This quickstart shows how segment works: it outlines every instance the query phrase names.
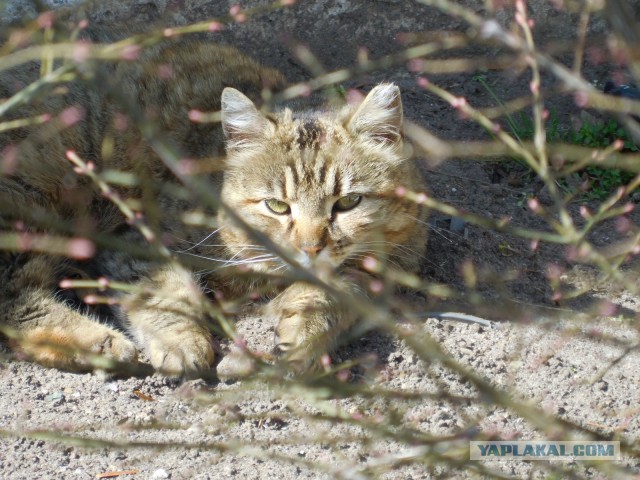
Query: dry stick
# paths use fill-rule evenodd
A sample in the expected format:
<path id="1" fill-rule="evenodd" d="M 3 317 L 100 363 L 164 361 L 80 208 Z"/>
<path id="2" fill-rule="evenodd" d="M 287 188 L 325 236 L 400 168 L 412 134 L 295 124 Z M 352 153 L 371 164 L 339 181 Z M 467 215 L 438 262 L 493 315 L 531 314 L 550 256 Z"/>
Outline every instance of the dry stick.
<path id="1" fill-rule="evenodd" d="M 573 73 L 580 76 L 583 62 L 587 32 L 588 34 L 588 26 L 590 18 L 590 14 L 586 2 L 585 3 L 580 14 L 580 21 L 578 29 L 578 41 L 574 53 Z"/>
<path id="2" fill-rule="evenodd" d="M 73 151 L 69 149 L 66 154 L 68 160 L 76 166 L 75 171 L 79 174 L 86 176 L 99 188 L 103 196 L 116 205 L 120 211 L 125 217 L 128 223 L 137 229 L 162 257 L 170 258 L 171 255 L 168 249 L 161 243 L 156 235 L 151 230 L 120 197 L 116 192 L 111 189 L 109 185 L 96 174 L 94 164 L 90 162 L 85 162 Z"/>
<path id="3" fill-rule="evenodd" d="M 290 5 L 292 3 L 285 0 L 280 0 L 267 5 L 245 10 L 235 16 L 231 15 L 212 19 L 184 26 L 161 29 L 130 37 L 110 44 L 64 43 L 58 43 L 27 47 L 12 53 L 5 53 L 0 59 L 0 71 L 6 70 L 28 62 L 45 59 L 45 63 L 58 59 L 73 60 L 80 63 L 87 59 L 118 60 L 126 57 L 127 53 L 132 53 L 131 47 L 140 48 L 152 45 L 166 38 L 188 33 L 207 32 L 221 28 L 224 23 L 233 23 L 237 21 L 240 14 L 246 18 L 268 13 L 274 10 Z M 72 36 L 78 35 L 74 31 Z"/>
<path id="4" fill-rule="evenodd" d="M 532 56 L 535 64 L 546 67 L 564 81 L 569 86 L 583 91 L 591 105 L 615 111 L 640 112 L 640 102 L 629 101 L 604 95 L 596 91 L 593 87 L 566 68 L 531 48 L 533 43 L 528 44 L 514 35 L 505 31 L 495 20 L 485 21 L 473 13 L 444 0 L 419 0 L 423 3 L 433 5 L 450 13 L 454 13 L 461 16 L 475 27 L 479 27 L 485 37 L 497 39 L 513 49 Z M 574 239 L 579 236 L 557 190 L 553 181 L 548 175 L 548 170 L 544 168 L 538 168 L 532 157 L 524 154 L 523 157 L 550 189 L 550 193 L 557 192 L 554 199 L 560 215 L 561 227 L 560 233 Z M 584 241 L 581 246 L 587 250 L 585 257 L 592 261 L 617 280 L 623 281 L 624 285 L 628 287 L 633 287 L 633 283 L 623 279 L 619 271 L 614 271 L 610 264 L 588 244 Z M 467 105 L 446 92 L 440 91 L 444 99 L 448 96 L 450 101 L 467 113 L 470 113 Z M 491 126 L 491 122 L 479 115 L 473 118 L 486 128 Z M 497 136 L 511 146 L 507 135 L 502 137 L 499 131 Z M 528 31 L 526 17 L 523 17 L 522 25 Z M 545 146 L 537 145 L 538 149 Z M 518 2 L 521 7 L 524 2 Z M 637 287 L 630 290 L 637 291 Z M 524 11 L 522 6 L 519 12 Z M 436 88 L 433 93 L 438 93 Z"/>
<path id="5" fill-rule="evenodd" d="M 27 127 L 29 126 L 42 124 L 48 122 L 51 118 L 49 114 L 42 114 L 36 116 L 24 118 L 8 121 L 0 122 L 0 132 L 8 131 L 9 130 Z"/>
<path id="6" fill-rule="evenodd" d="M 22 89 L 7 100 L 0 104 L 0 118 L 13 108 L 24 103 L 27 103 L 36 97 L 41 91 L 45 87 L 68 80 L 68 74 L 70 74 L 74 71 L 75 67 L 71 65 L 60 67 Z"/>
<path id="7" fill-rule="evenodd" d="M 500 141 L 483 141 L 451 142 L 440 139 L 424 128 L 410 121 L 405 121 L 404 133 L 409 137 L 414 145 L 420 147 L 420 152 L 426 154 L 430 161 L 440 161 L 446 158 L 461 158 L 472 157 L 480 161 L 486 160 L 491 162 L 502 161 L 509 161 L 511 155 L 517 155 L 510 146 Z M 614 144 L 600 151 L 581 146 L 562 144 L 548 144 L 547 149 L 551 158 L 557 158 L 572 165 L 578 165 L 580 169 L 586 165 L 595 164 L 605 167 L 616 168 L 635 173 L 640 173 L 640 154 L 634 153 L 620 153 Z M 523 142 L 519 145 L 525 150 L 533 155 L 534 147 L 533 142 Z"/>

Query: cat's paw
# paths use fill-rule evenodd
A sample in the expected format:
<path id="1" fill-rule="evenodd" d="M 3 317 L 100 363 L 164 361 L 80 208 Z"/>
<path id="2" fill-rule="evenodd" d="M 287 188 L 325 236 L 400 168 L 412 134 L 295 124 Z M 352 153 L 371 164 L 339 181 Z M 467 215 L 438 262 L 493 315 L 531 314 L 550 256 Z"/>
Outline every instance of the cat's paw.
<path id="1" fill-rule="evenodd" d="M 19 349 L 34 361 L 43 365 L 68 370 L 77 370 L 84 371 L 99 367 L 103 367 L 102 362 L 96 360 L 95 355 L 101 355 L 119 362 L 137 362 L 137 350 L 134 344 L 123 333 L 102 325 L 91 322 L 72 331 L 66 328 L 58 326 L 38 328 L 25 334 L 23 338 L 19 340 Z M 81 319 L 78 323 L 82 323 L 85 319 Z"/>
<path id="2" fill-rule="evenodd" d="M 329 344 L 327 335 L 323 328 L 318 328 L 318 323 L 325 323 L 316 319 L 298 313 L 282 317 L 275 328 L 274 341 L 276 351 L 282 356 L 293 369 L 298 372 L 305 372 L 313 370 L 317 367 L 317 360 L 328 350 Z"/>
<path id="3" fill-rule="evenodd" d="M 104 335 L 98 337 L 88 349 L 92 353 L 100 354 L 119 362 L 127 362 L 129 363 L 136 362 L 138 353 L 134 343 L 130 340 L 122 333 L 118 331 L 109 329 Z"/>
<path id="4" fill-rule="evenodd" d="M 156 337 L 150 342 L 149 349 L 150 359 L 153 367 L 162 374 L 173 377 L 179 377 L 205 370 L 210 368 L 215 356 L 210 334 L 205 330 L 196 329 Z"/>

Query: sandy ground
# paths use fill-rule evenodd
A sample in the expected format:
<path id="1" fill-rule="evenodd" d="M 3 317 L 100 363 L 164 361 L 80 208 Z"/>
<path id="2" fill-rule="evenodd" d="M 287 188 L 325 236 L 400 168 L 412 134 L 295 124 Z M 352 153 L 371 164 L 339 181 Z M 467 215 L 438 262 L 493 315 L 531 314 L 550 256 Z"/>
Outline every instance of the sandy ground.
<path id="1" fill-rule="evenodd" d="M 118 478 L 182 479 L 253 478 L 267 479 L 322 478 L 433 478 L 438 471 L 451 479 L 468 476 L 452 466 L 429 469 L 417 466 L 370 472 L 366 468 L 391 461 L 394 456 L 412 455 L 412 448 L 404 444 L 373 440 L 368 444 L 354 440 L 364 433 L 358 424 L 379 416 L 384 425 L 392 411 L 401 412 L 404 428 L 443 438 L 475 427 L 507 438 L 532 439 L 540 436 L 523 418 L 501 408 L 473 399 L 474 388 L 438 363 L 425 364 L 401 341 L 372 332 L 338 353 L 338 357 L 351 358 L 373 353 L 378 356 L 373 369 L 357 381 L 370 382 L 371 386 L 420 395 L 418 399 L 407 401 L 348 399 L 322 399 L 322 389 L 316 389 L 317 399 L 304 399 L 299 389 L 270 385 L 261 379 L 214 384 L 195 379 L 176 386 L 158 376 L 110 380 L 94 374 L 81 375 L 43 369 L 35 365 L 13 361 L 3 364 L 0 373 L 0 407 L 3 429 L 16 433 L 0 440 L 0 472 L 3 479 L 55 478 L 88 479 L 109 471 L 133 471 L 137 474 Z M 610 335 L 628 345 L 638 345 L 639 333 L 619 320 L 599 321 L 597 325 L 551 320 L 545 326 L 504 324 L 491 328 L 428 319 L 423 326 L 458 362 L 489 379 L 499 388 L 514 388 L 521 400 L 539 406 L 546 412 L 598 432 L 612 432 L 629 440 L 637 439 L 640 428 L 640 355 L 635 351 L 616 364 L 622 349 L 596 337 Z M 252 347 L 262 345 L 272 334 L 272 327 L 255 318 L 246 318 L 238 324 Z M 536 462 L 496 462 L 488 467 L 519 479 L 541 466 Z M 628 475 L 615 478 L 632 478 L 640 472 L 639 459 L 625 457 L 619 465 L 628 465 Z M 468 439 L 451 440 L 442 448 L 464 448 Z M 454 403 L 438 393 L 442 391 L 467 398 Z M 352 420 L 340 426 L 329 420 L 335 416 Z"/>
<path id="2" fill-rule="evenodd" d="M 514 478 L 567 477 L 553 470 L 565 463 L 529 462 L 472 463 L 469 468 L 454 464 L 404 465 L 418 458 L 429 458 L 426 439 L 435 438 L 434 452 L 459 452 L 478 431 L 506 439 L 534 439 L 541 435 L 531 422 L 479 395 L 469 383 L 437 361 L 424 361 L 400 339 L 372 331 L 336 352 L 332 362 L 358 362 L 343 379 L 345 391 L 335 390 L 317 380 L 308 380 L 303 389 L 284 377 L 258 377 L 239 381 L 193 380 L 175 383 L 157 376 L 113 378 L 100 374 L 75 374 L 46 369 L 12 358 L 6 349 L 0 367 L 0 479 L 90 479 L 112 471 L 114 478 L 166 479 L 273 478 L 387 478 L 392 479 L 459 478 L 499 475 Z M 533 251 L 527 241 L 470 225 L 453 232 L 446 217 L 435 215 L 423 275 L 427 279 L 462 288 L 461 264 L 470 261 L 478 262 L 478 291 L 488 299 L 484 314 L 497 321 L 494 328 L 431 319 L 420 321 L 415 333 L 427 332 L 455 360 L 501 389 L 513 389 L 518 402 L 606 437 L 636 443 L 640 432 L 640 334 L 636 323 L 640 298 L 598 281 L 595 272 L 569 264 L 563 250 L 546 244 Z M 283 37 L 274 38 L 273 31 L 306 32 L 320 60 L 330 69 L 353 63 L 358 42 L 368 47 L 372 56 L 386 54 L 397 32 L 457 27 L 459 22 L 437 15 L 416 15 L 411 2 L 389 1 L 370 8 L 366 2 L 311 2 L 294 14 L 271 13 L 253 27 L 231 27 L 226 38 L 270 64 L 283 69 L 293 81 L 310 76 L 292 55 Z M 522 199 L 540 190 L 535 180 L 521 180 L 495 164 L 454 160 L 426 167 L 430 190 L 435 198 L 494 219 L 507 215 L 524 225 L 539 228 L 539 221 L 524 208 Z M 346 86 L 360 87 L 391 79 L 401 87 L 407 116 L 445 139 L 467 140 L 484 135 L 475 124 L 458 116 L 448 105 L 419 89 L 416 76 L 401 65 L 350 82 Z M 181 23 L 218 14 L 207 2 L 134 2 L 130 5 L 135 19 Z M 638 478 L 640 459 L 624 455 L 623 460 L 599 471 L 585 463 L 570 466 L 580 478 Z M 268 351 L 272 347 L 273 327 L 250 313 L 239 320 L 238 328 L 251 350 Z M 576 300 L 558 305 L 552 302 L 547 273 L 550 262 L 558 265 L 571 285 L 586 287 L 586 293 Z M 442 75 L 434 79 L 441 85 L 482 105 L 493 101 L 472 75 Z M 512 72 L 487 73 L 495 91 L 511 99 L 525 89 L 529 78 Z M 336 22 L 335 41 L 327 41 L 314 17 L 320 10 Z M 594 245 L 607 245 L 621 237 L 608 223 L 593 236 Z M 405 394 L 344 397 L 350 385 L 381 392 L 391 389 Z M 125 18 L 123 11 L 104 3 L 97 18 L 105 22 Z M 591 64 L 584 73 L 591 81 L 603 81 L 608 75 L 606 68 Z M 576 109 L 571 99 L 551 100 L 567 116 Z M 429 301 L 406 297 L 420 311 L 440 309 Z M 541 27 L 551 41 L 557 40 L 558 29 Z M 221 340 L 222 357 L 238 348 Z M 633 263 L 623 270 L 631 279 L 637 277 Z M 562 25 L 564 16 L 550 12 L 549 19 Z M 386 427 L 398 441 L 381 440 Z M 592 27 L 594 35 L 603 28 L 596 20 Z M 366 11 L 368 27 L 359 25 Z M 636 213 L 628 218 L 637 225 Z M 546 2 L 533 2 L 535 9 Z"/>

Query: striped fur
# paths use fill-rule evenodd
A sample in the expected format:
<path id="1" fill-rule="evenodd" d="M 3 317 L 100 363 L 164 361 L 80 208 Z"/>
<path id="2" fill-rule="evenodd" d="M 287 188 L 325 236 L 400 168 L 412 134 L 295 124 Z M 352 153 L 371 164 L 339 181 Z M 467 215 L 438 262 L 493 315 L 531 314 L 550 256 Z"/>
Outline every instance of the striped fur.
<path id="1" fill-rule="evenodd" d="M 363 258 L 374 257 L 404 271 L 415 270 L 425 249 L 425 211 L 395 194 L 399 186 L 415 191 L 423 188 L 415 162 L 407 157 L 402 138 L 402 107 L 398 87 L 386 84 L 375 87 L 359 106 L 325 111 L 262 113 L 246 95 L 259 99 L 262 89 L 283 84 L 280 73 L 262 67 L 233 49 L 196 40 L 167 41 L 145 51 L 135 62 L 120 62 L 98 69 L 98 83 L 72 82 L 62 94 L 46 96 L 14 113 L 14 118 L 50 113 L 52 123 L 0 133 L 0 233 L 12 233 L 16 227 L 34 233 L 49 233 L 48 221 L 69 225 L 81 234 L 111 234 L 126 244 L 142 246 L 144 241 L 113 203 L 104 198 L 88 180 L 75 174 L 64 155 L 69 148 L 94 163 L 97 171 L 115 169 L 145 177 L 147 187 L 117 187 L 119 195 L 140 204 L 152 197 L 155 206 L 143 212 L 178 256 L 203 258 L 210 267 L 192 272 L 176 264 L 145 261 L 118 250 L 99 249 L 89 261 L 44 254 L 0 252 L 0 326 L 13 335 L 13 345 L 40 363 L 61 368 L 89 368 L 87 353 L 102 353 L 118 360 L 133 360 L 141 349 L 156 369 L 175 376 L 206 368 L 213 362 L 205 295 L 229 300 L 265 292 L 265 282 L 246 274 L 247 270 L 278 275 L 292 268 L 233 221 L 223 208 L 216 213 L 219 227 L 212 232 L 183 222 L 185 212 L 202 210 L 197 198 L 173 197 L 175 179 L 132 120 L 124 117 L 123 99 L 152 119 L 156 129 L 195 163 L 211 173 L 212 188 L 221 188 L 221 200 L 249 225 L 267 236 L 300 264 L 311 268 L 345 292 L 363 292 L 371 279 L 362 267 Z M 353 311 L 317 287 L 299 281 L 285 287 L 272 287 L 263 315 L 276 326 L 276 343 L 292 363 L 304 368 L 313 364 L 320 353 L 329 351 L 358 318 Z M 60 281 L 66 278 L 94 279 L 100 277 L 135 284 L 135 291 L 127 293 L 107 289 L 99 294 L 110 296 L 117 304 L 93 309 L 80 301 L 87 292 L 60 289 Z M 16 85 L 35 81 L 38 70 L 29 66 L 0 75 L 0 97 L 14 94 Z M 223 126 L 190 122 L 190 110 L 215 111 L 221 109 Z M 78 108 L 77 122 L 64 122 L 69 106 Z"/>

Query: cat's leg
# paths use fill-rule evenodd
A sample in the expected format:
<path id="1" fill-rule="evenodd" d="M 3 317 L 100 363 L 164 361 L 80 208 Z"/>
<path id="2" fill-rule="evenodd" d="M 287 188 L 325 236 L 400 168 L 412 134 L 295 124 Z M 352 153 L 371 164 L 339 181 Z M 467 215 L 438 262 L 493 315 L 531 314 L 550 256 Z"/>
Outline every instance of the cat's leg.
<path id="1" fill-rule="evenodd" d="M 119 361 L 128 362 L 137 360 L 137 351 L 134 345 L 123 333 L 91 319 L 69 306 L 56 295 L 57 285 L 56 272 L 62 260 L 44 255 L 33 255 L 23 264 L 9 272 L 5 270 L 5 282 L 0 287 L 0 323 L 9 335 L 12 346 L 32 360 L 43 365 L 70 370 L 89 370 L 93 367 L 87 354 L 101 354 Z"/>
<path id="2" fill-rule="evenodd" d="M 154 368 L 167 375 L 180 375 L 209 368 L 214 358 L 211 333 L 206 324 L 207 319 L 204 295 L 190 273 L 178 266 L 169 264 L 152 270 L 140 284 L 140 292 L 122 299 L 122 306 L 126 313 L 129 330 L 139 346 L 147 352 Z"/>
<path id="3" fill-rule="evenodd" d="M 301 282 L 293 284 L 267 304 L 265 311 L 267 317 L 276 321 L 275 338 L 276 347 L 285 354 L 287 360 L 300 371 L 317 366 L 320 356 L 334 349 L 341 335 L 351 328 L 358 318 L 357 314 L 346 305 L 333 299 L 329 293 L 319 287 Z M 356 285 L 346 281 L 342 281 L 335 287 L 346 294 L 362 295 L 362 290 Z"/>

